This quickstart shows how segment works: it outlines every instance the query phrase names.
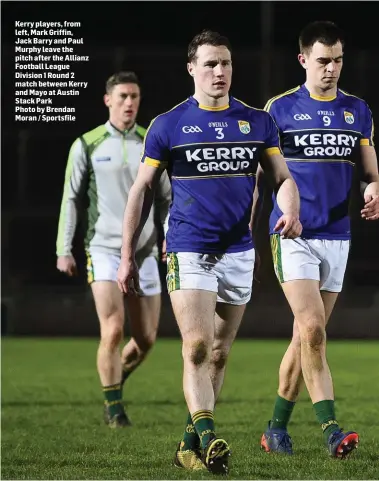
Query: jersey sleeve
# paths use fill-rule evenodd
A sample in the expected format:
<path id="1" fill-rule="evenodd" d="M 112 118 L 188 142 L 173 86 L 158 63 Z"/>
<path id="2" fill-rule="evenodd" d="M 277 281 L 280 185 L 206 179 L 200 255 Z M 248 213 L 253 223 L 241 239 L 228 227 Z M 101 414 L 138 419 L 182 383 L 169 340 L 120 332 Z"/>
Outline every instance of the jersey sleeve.
<path id="1" fill-rule="evenodd" d="M 81 140 L 78 138 L 72 145 L 69 154 L 65 174 L 63 193 L 60 212 L 56 245 L 56 252 L 57 256 L 67 255 L 71 255 L 72 243 L 77 223 L 78 211 L 78 204 L 86 184 L 88 172 L 87 157 Z"/>
<path id="2" fill-rule="evenodd" d="M 145 135 L 143 151 L 142 153 L 141 162 L 154 167 L 164 169 L 168 167 L 170 148 L 167 120 L 163 116 L 159 116 L 153 119 Z"/>
<path id="3" fill-rule="evenodd" d="M 373 146 L 374 144 L 373 138 L 374 136 L 374 127 L 372 114 L 370 109 L 367 104 L 363 101 L 362 106 L 363 113 L 362 111 L 362 127 L 361 129 L 362 137 L 360 140 L 360 145 L 364 145 Z"/>
<path id="4" fill-rule="evenodd" d="M 265 131 L 266 134 L 264 142 L 265 142 L 265 154 L 270 155 L 282 154 L 280 146 L 280 142 L 279 131 L 277 126 L 271 114 L 267 112 L 265 115 L 266 126 Z"/>

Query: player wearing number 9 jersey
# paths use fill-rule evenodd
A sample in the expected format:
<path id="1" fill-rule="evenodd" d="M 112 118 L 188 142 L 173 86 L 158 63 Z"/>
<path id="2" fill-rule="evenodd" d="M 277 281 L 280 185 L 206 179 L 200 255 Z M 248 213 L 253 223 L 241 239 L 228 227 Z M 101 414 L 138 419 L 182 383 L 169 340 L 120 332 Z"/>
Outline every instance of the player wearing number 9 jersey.
<path id="1" fill-rule="evenodd" d="M 330 455 L 334 457 L 344 457 L 358 444 L 358 435 L 354 432 L 343 433 L 339 427 L 335 417 L 333 386 L 325 355 L 325 327 L 342 286 L 350 244 L 350 225 L 348 207 L 354 169 L 358 167 L 367 185 L 364 195 L 366 206 L 362 215 L 370 219 L 378 218 L 379 187 L 377 161 L 373 143 L 373 119 L 366 102 L 337 88 L 343 60 L 343 34 L 336 25 L 330 22 L 316 22 L 307 26 L 300 35 L 300 48 L 299 61 L 306 70 L 306 83 L 271 99 L 264 108 L 272 115 L 279 129 L 284 156 L 290 171 L 299 188 L 301 203 L 300 217 L 303 227 L 302 237 L 297 239 L 282 239 L 272 229 L 281 213 L 280 208 L 275 200 L 271 218 L 271 241 L 275 271 L 295 317 L 293 339 L 282 361 L 278 394 L 272 419 L 260 442 L 265 451 L 277 451 L 292 454 L 291 440 L 287 432 L 287 425 L 300 388 L 302 373 L 315 409 Z"/>
<path id="2" fill-rule="evenodd" d="M 124 225 L 123 260 L 119 270 L 119 284 L 126 292 L 135 287 L 136 275 L 133 248 L 147 212 L 153 189 L 163 170 L 168 169 L 172 183 L 172 200 L 167 238 L 168 265 L 167 282 L 173 308 L 183 340 L 182 352 L 184 363 L 183 388 L 189 412 L 185 432 L 175 457 L 175 465 L 192 470 L 204 467 L 216 474 L 227 474 L 229 450 L 227 442 L 216 436 L 213 416 L 214 406 L 222 386 L 227 357 L 251 293 L 254 263 L 254 252 L 249 225 L 256 171 L 259 162 L 269 174 L 277 191 L 278 203 L 284 213 L 278 225 L 283 235 L 291 237 L 299 235 L 301 228 L 298 218 L 299 205 L 297 188 L 290 175 L 280 151 L 277 129 L 269 113 L 249 107 L 229 94 L 232 72 L 231 49 L 228 40 L 215 32 L 206 31 L 193 38 L 188 50 L 188 72 L 194 78 L 195 94 L 170 111 L 159 116 L 152 122 L 147 132 L 141 167 L 126 208 Z"/>

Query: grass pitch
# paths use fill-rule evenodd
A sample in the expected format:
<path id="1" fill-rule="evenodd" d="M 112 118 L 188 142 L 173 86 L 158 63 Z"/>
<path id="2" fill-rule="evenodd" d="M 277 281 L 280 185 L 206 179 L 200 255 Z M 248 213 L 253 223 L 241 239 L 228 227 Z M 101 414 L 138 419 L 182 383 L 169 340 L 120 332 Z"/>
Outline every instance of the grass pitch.
<path id="1" fill-rule="evenodd" d="M 181 346 L 178 340 L 159 340 L 147 361 L 127 382 L 125 392 L 127 411 L 133 423 L 132 429 L 110 430 L 102 421 L 102 395 L 95 367 L 97 339 L 54 339 L 4 338 L 2 344 L 2 479 L 216 479 L 209 473 L 187 473 L 172 466 L 172 459 L 186 420 L 186 409 L 181 386 Z M 264 454 L 259 448 L 260 437 L 271 415 L 277 387 L 277 370 L 286 346 L 286 341 L 237 340 L 234 345 L 228 366 L 225 384 L 215 415 L 217 433 L 228 440 L 233 452 L 230 462 L 230 479 L 379 479 L 379 342 L 351 341 L 329 342 L 328 357 L 334 379 L 338 420 L 344 428 L 357 430 L 361 437 L 360 445 L 348 461 L 330 460 L 322 443 L 322 436 L 307 393 L 303 393 L 295 408 L 289 431 L 293 438 L 295 455 L 290 458 Z"/>

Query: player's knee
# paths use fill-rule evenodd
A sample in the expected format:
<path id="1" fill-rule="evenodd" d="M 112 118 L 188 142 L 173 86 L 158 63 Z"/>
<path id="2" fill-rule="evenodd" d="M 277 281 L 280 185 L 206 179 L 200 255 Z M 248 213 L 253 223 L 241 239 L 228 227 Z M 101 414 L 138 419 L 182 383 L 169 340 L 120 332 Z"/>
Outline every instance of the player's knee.
<path id="1" fill-rule="evenodd" d="M 143 338 L 139 339 L 137 343 L 139 352 L 141 357 L 145 357 L 149 351 L 150 351 L 154 344 L 156 339 L 156 332 L 151 332 L 141 337 Z"/>
<path id="2" fill-rule="evenodd" d="M 209 359 L 210 353 L 210 347 L 205 340 L 194 340 L 187 342 L 183 342 L 183 355 L 184 361 L 187 361 L 196 366 L 202 365 L 204 363 Z"/>
<path id="3" fill-rule="evenodd" d="M 303 327 L 301 334 L 301 343 L 305 345 L 314 350 L 320 350 L 325 343 L 326 338 L 326 334 L 323 319 L 315 316 L 315 317 L 308 319 L 308 320 Z"/>
<path id="4" fill-rule="evenodd" d="M 213 349 L 211 355 L 211 362 L 217 370 L 221 370 L 225 367 L 227 360 L 228 356 L 228 352 L 226 350 L 220 349 Z"/>
<path id="5" fill-rule="evenodd" d="M 123 332 L 123 327 L 119 324 L 113 324 L 105 326 L 101 330 L 101 342 L 102 346 L 110 350 L 114 350 L 117 349 L 122 341 L 124 333 Z"/>

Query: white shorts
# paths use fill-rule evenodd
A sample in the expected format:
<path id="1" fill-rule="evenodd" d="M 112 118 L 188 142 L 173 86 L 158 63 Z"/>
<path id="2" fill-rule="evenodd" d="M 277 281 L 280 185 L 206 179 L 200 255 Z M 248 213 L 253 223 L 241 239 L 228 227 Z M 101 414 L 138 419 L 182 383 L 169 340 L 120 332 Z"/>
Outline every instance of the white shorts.
<path id="1" fill-rule="evenodd" d="M 97 281 L 112 281 L 117 282 L 117 273 L 120 262 L 120 256 L 112 254 L 95 251 L 91 251 L 87 250 L 87 275 L 88 283 L 90 284 Z M 157 261 L 154 255 L 146 257 L 143 261 L 139 269 L 140 288 L 144 296 L 153 296 L 161 293 L 161 284 Z"/>
<path id="2" fill-rule="evenodd" d="M 255 251 L 252 249 L 238 253 L 212 254 L 201 254 L 189 252 L 168 253 L 167 258 L 167 285 L 169 293 L 176 290 L 189 289 L 195 289 L 212 291 L 218 294 L 217 301 L 237 305 L 241 305 L 245 304 L 250 300 L 252 288 L 255 257 Z"/>
<path id="3" fill-rule="evenodd" d="M 350 248 L 350 240 L 332 240 L 310 239 L 299 238 L 293 239 L 281 239 L 279 234 L 275 234 L 271 236 L 271 245 L 275 272 L 280 283 L 293 280 L 306 279 L 316 280 L 320 282 L 320 290 L 335 292 L 341 292 Z"/>

